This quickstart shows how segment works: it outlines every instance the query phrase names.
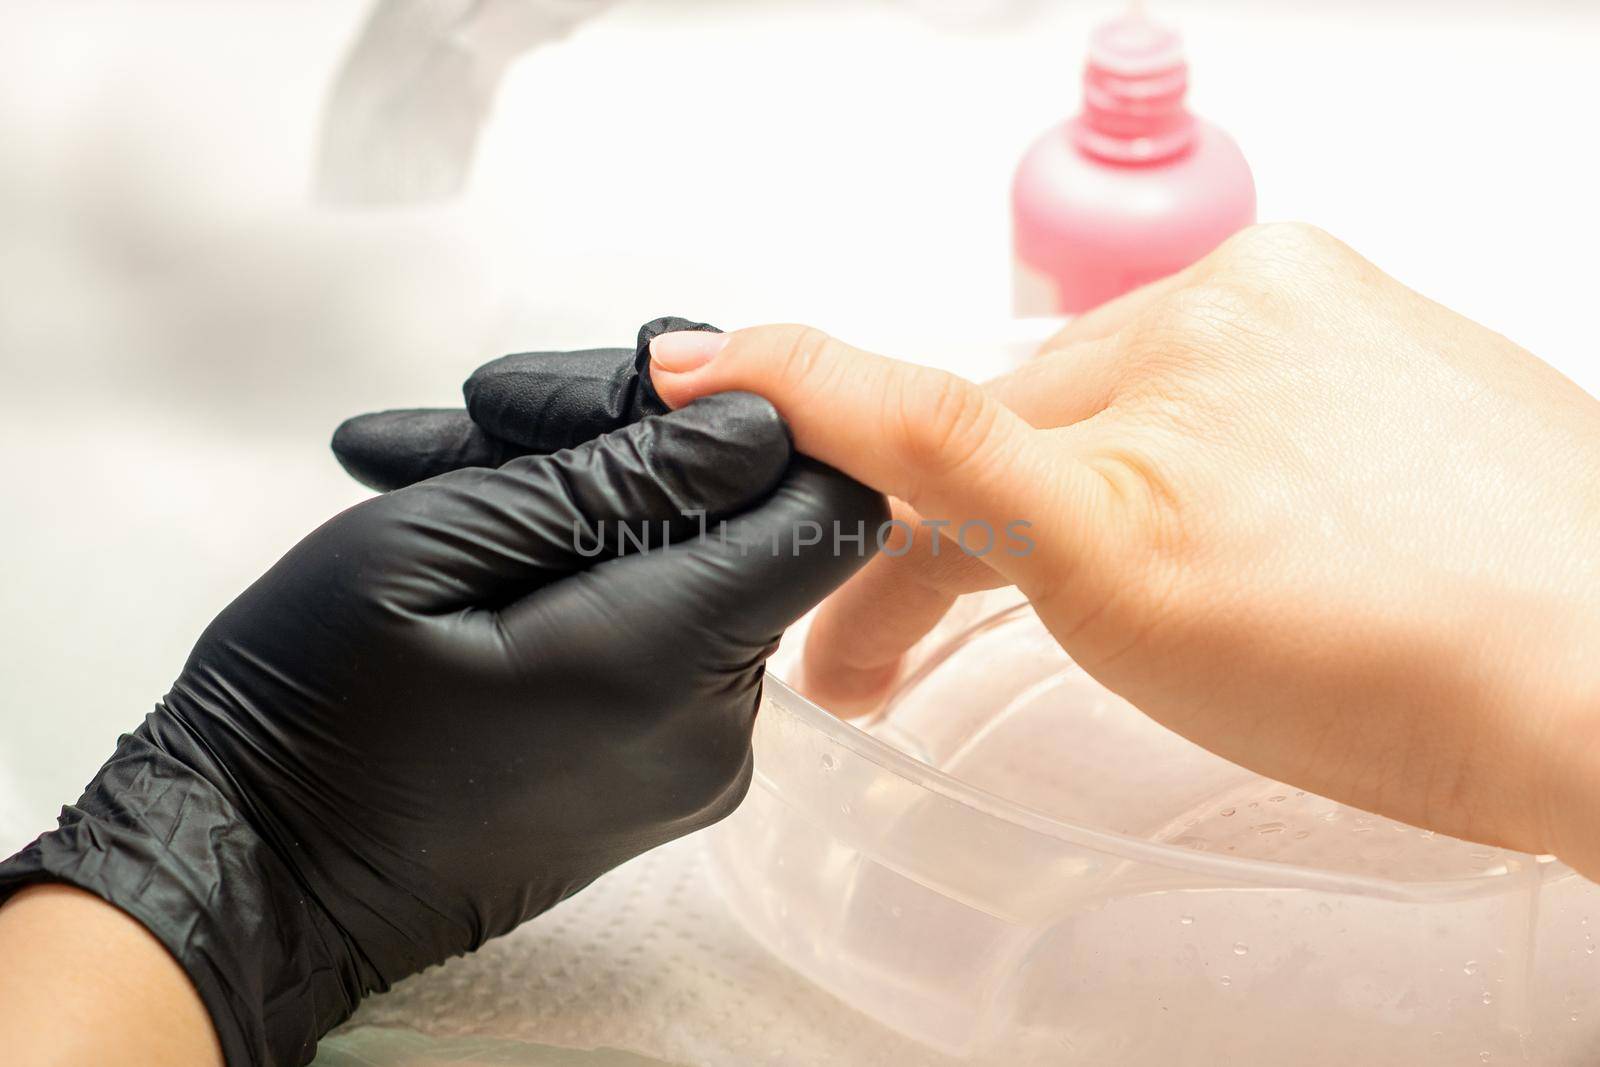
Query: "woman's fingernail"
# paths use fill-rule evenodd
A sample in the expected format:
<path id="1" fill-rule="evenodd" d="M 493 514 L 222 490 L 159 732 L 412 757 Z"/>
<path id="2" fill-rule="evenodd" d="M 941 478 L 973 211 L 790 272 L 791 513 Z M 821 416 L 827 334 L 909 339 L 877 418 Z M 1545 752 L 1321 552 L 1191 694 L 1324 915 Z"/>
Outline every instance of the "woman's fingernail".
<path id="1" fill-rule="evenodd" d="M 691 330 L 662 333 L 650 342 L 652 365 L 670 373 L 681 373 L 691 371 L 705 365 L 727 345 L 729 334 Z"/>

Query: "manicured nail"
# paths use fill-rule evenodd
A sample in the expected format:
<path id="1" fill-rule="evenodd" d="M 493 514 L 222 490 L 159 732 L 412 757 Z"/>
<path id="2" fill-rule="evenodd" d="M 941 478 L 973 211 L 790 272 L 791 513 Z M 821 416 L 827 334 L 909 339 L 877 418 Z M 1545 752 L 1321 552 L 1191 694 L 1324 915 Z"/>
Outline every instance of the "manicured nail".
<path id="1" fill-rule="evenodd" d="M 694 370 L 707 363 L 727 345 L 729 334 L 692 330 L 661 333 L 650 342 L 652 365 L 670 373 L 681 373 Z"/>

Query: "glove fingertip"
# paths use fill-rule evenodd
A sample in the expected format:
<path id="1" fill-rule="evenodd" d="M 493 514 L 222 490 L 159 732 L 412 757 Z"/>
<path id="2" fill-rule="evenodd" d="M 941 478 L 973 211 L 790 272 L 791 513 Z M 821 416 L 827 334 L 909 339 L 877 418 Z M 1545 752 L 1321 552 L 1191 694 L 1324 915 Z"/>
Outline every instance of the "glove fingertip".
<path id="1" fill-rule="evenodd" d="M 547 453 L 574 446 L 628 424 L 640 417 L 627 403 L 635 376 L 632 352 L 621 347 L 554 352 L 533 352 L 508 355 L 481 366 L 462 385 L 467 411 L 487 433 L 537 453 Z"/>
<path id="2" fill-rule="evenodd" d="M 655 389 L 649 373 L 649 342 L 661 333 L 685 330 L 719 332 L 715 326 L 668 315 L 643 324 L 634 349 L 612 348 L 517 353 L 503 356 L 477 368 L 462 385 L 467 411 L 487 433 L 532 452 L 547 453 L 571 447 L 669 409 Z"/>
<path id="3" fill-rule="evenodd" d="M 334 430 L 330 445 L 337 460 L 346 473 L 365 486 L 380 491 L 386 491 L 404 483 L 396 481 L 396 467 L 398 463 L 391 444 L 393 435 L 389 427 L 391 412 L 358 415 L 345 420 Z"/>
<path id="4" fill-rule="evenodd" d="M 330 445 L 340 465 L 357 481 L 383 493 L 455 469 L 476 466 L 496 467 L 515 452 L 506 445 L 488 436 L 459 409 L 408 409 L 364 414 L 345 420 L 334 432 Z"/>

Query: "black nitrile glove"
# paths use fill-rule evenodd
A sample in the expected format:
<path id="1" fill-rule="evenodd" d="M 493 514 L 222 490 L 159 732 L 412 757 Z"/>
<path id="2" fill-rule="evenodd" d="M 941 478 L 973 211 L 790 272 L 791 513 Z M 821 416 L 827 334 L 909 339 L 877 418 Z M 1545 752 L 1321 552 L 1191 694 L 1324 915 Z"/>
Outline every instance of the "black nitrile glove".
<path id="1" fill-rule="evenodd" d="M 0 866 L 0 897 L 31 881 L 62 880 L 94 892 L 144 923 L 184 965 L 209 1009 L 230 1065 L 305 1064 L 321 1034 L 348 1016 L 363 995 L 503 934 L 632 856 L 719 819 L 738 805 L 751 777 L 750 737 L 765 661 L 781 631 L 864 563 L 855 542 L 816 541 L 807 526 L 881 522 L 883 498 L 831 470 L 792 455 L 785 425 L 765 400 L 734 392 L 634 423 L 573 450 L 443 475 L 352 507 L 304 539 L 211 624 L 167 697 L 119 747 L 60 825 Z M 540 439 L 570 438 L 637 415 L 632 401 L 597 412 L 583 407 L 584 387 Z"/>
<path id="2" fill-rule="evenodd" d="M 387 491 L 461 467 L 493 467 L 520 455 L 554 452 L 649 415 L 668 410 L 655 391 L 648 374 L 650 340 L 662 333 L 683 330 L 719 331 L 709 325 L 673 317 L 653 319 L 639 330 L 636 347 L 511 354 L 482 365 L 463 385 L 467 409 L 410 409 L 360 415 L 345 422 L 332 439 L 334 452 L 351 476 L 371 488 Z"/>

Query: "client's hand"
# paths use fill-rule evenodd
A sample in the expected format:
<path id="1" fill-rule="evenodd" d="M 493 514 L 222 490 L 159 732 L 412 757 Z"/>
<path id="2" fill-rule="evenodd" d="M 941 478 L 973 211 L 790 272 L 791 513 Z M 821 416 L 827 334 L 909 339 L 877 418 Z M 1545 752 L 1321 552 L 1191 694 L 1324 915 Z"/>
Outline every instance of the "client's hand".
<path id="1" fill-rule="evenodd" d="M 936 560 L 928 527 L 905 557 L 880 556 L 823 610 L 808 650 L 804 683 L 827 706 L 868 709 L 893 679 L 899 656 L 962 591 L 1006 581 L 1021 586 L 1061 644 L 1092 674 L 1161 722 L 1236 762 L 1326 795 L 1441 831 L 1536 852 L 1551 851 L 1600 877 L 1600 470 L 1600 403 L 1518 346 L 1413 293 L 1322 232 L 1292 224 L 1246 231 L 1195 267 L 1077 321 L 1036 360 L 987 388 L 852 349 L 809 328 L 768 326 L 720 336 L 670 332 L 654 341 L 653 383 L 671 405 L 733 388 L 768 396 L 791 423 L 797 447 L 905 501 L 901 517 L 949 520 Z M 954 537 L 976 550 L 993 546 L 980 560 L 965 558 Z M 1031 552 L 1006 530 L 1021 519 Z"/>

